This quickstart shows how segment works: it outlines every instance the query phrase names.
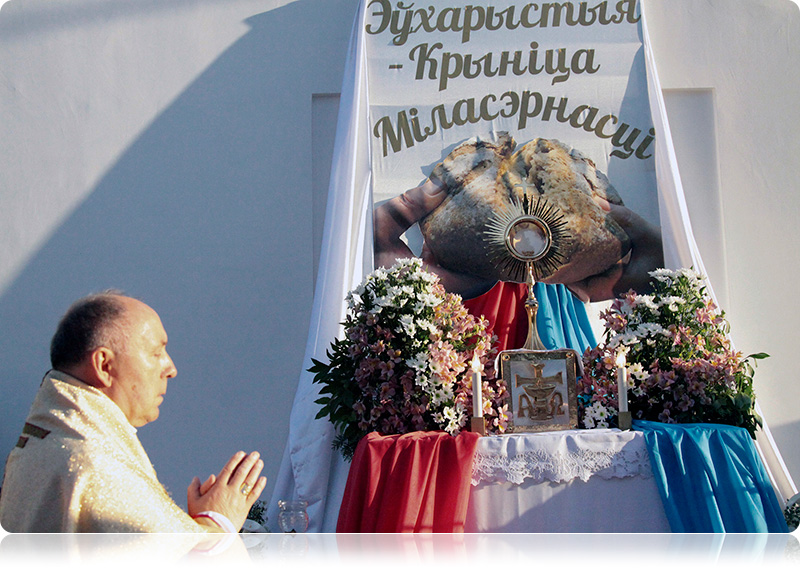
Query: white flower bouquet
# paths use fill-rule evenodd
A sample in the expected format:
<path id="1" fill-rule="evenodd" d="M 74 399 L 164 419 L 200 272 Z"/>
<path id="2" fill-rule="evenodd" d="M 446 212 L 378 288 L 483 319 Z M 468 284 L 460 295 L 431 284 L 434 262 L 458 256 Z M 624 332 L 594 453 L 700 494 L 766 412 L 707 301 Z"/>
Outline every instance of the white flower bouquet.
<path id="1" fill-rule="evenodd" d="M 579 423 L 586 428 L 615 426 L 618 410 L 616 373 L 619 355 L 624 353 L 630 409 L 633 418 L 672 423 L 722 423 L 746 428 L 753 436 L 762 422 L 754 410 L 753 362 L 769 356 L 763 353 L 753 354 L 745 358 L 731 347 L 728 323 L 707 294 L 703 278 L 691 268 L 674 271 L 660 269 L 650 273 L 653 294 L 640 295 L 631 290 L 601 315 L 605 322 L 604 342 L 584 354 L 584 375 L 578 386 Z"/>
<path id="2" fill-rule="evenodd" d="M 369 432 L 376 431 L 385 435 L 424 430 L 443 430 L 455 436 L 464 427 L 472 412 L 471 364 L 476 357 L 483 372 L 483 413 L 490 431 L 503 432 L 508 422 L 505 385 L 495 374 L 492 360 L 493 338 L 487 334 L 487 322 L 468 313 L 459 296 L 446 292 L 435 275 L 424 270 L 420 258 L 399 260 L 390 270 L 379 269 L 370 274 L 359 287 L 349 293 L 346 299 L 348 304 L 343 337 L 335 340 L 328 351 L 328 363 L 313 359 L 314 382 L 322 385 L 317 403 L 322 406 L 316 418 L 328 418 L 338 430 L 334 445 L 346 457 L 351 457 L 359 440 Z"/>

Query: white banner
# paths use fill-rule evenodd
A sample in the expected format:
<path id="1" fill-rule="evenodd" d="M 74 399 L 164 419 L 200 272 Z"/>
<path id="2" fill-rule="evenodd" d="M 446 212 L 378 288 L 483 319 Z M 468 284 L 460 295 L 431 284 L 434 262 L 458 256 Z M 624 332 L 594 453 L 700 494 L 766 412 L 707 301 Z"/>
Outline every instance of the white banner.
<path id="1" fill-rule="evenodd" d="M 367 3 L 363 31 L 366 48 L 373 189 L 376 207 L 422 183 L 451 152 L 464 153 L 463 142 L 472 139 L 496 143 L 511 140 L 498 152 L 519 151 L 528 163 L 519 182 L 533 186 L 564 218 L 575 251 L 568 251 L 564 263 L 577 267 L 541 280 L 568 285 L 585 300 L 603 300 L 613 293 L 611 286 L 603 292 L 586 291 L 586 280 L 607 271 L 631 250 L 630 236 L 646 225 L 660 253 L 659 216 L 654 162 L 655 132 L 649 106 L 638 4 L 634 0 L 548 3 L 495 2 L 483 7 L 443 0 L 424 4 L 372 0 Z M 478 212 L 459 217 L 461 227 L 422 227 L 426 243 L 448 271 L 461 271 L 488 281 L 515 280 L 464 258 L 483 255 L 477 235 L 482 234 L 497 203 Z M 561 142 L 571 155 L 551 159 L 569 161 L 563 172 L 540 175 L 527 168 L 550 168 L 541 158 L 553 145 L 533 151 L 536 139 Z M 565 197 L 552 197 L 559 180 L 574 173 L 590 182 L 560 190 Z M 421 254 L 423 239 L 415 225 L 403 238 L 415 255 Z M 514 195 L 515 181 L 501 174 L 496 193 Z M 646 284 L 646 272 L 661 264 L 661 257 L 634 264 Z M 450 248 L 429 235 L 438 229 L 456 235 Z M 468 159 L 473 174 L 482 168 L 480 150 L 471 149 Z M 609 215 L 598 203 L 607 197 L 616 207 Z M 450 181 L 448 191 L 451 196 L 465 188 Z M 597 188 L 596 176 L 603 185 L 606 176 L 612 189 Z M 476 220 L 472 225 L 462 221 L 470 215 Z M 390 264 L 378 251 L 382 266 Z M 625 224 L 639 226 L 632 233 Z M 511 156 L 500 169 L 515 161 Z M 620 282 L 628 289 L 631 279 Z"/>

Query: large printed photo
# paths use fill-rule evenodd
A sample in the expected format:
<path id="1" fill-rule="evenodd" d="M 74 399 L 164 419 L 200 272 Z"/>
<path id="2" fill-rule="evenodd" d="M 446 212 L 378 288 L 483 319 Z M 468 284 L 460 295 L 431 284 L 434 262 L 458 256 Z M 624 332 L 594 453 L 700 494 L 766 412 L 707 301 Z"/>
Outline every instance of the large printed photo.
<path id="1" fill-rule="evenodd" d="M 582 302 L 609 300 L 631 289 L 643 292 L 649 280 L 648 272 L 663 265 L 653 154 L 655 135 L 649 113 L 637 2 L 523 3 L 496 2 L 483 8 L 436 1 L 426 7 L 375 0 L 370 3 L 365 29 L 368 40 L 376 266 L 389 267 L 397 258 L 418 256 L 440 277 L 444 286 L 468 299 L 489 291 L 498 281 L 524 282 L 529 278 L 524 264 L 507 252 L 504 222 L 531 213 L 540 221 L 521 246 L 544 251 L 535 264 L 535 281 L 566 285 Z"/>

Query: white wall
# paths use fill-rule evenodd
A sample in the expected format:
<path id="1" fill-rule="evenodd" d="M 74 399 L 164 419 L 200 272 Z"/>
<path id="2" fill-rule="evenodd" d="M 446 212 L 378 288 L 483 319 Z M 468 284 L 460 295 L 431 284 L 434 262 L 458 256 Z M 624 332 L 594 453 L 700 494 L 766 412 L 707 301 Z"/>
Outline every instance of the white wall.
<path id="1" fill-rule="evenodd" d="M 171 386 L 158 421 L 139 430 L 161 479 L 182 505 L 190 477 L 215 472 L 235 449 L 260 449 L 270 478 L 277 474 L 287 431 L 286 424 L 305 348 L 325 192 L 324 181 L 335 109 L 356 0 L 9 0 L 0 11 L 0 394 L 0 456 L 13 447 L 40 379 L 48 367 L 48 343 L 56 322 L 73 299 L 113 285 L 143 299 L 161 313 L 179 374 Z M 800 478 L 800 460 L 794 444 L 800 434 L 799 389 L 794 381 L 795 325 L 800 315 L 793 297 L 800 232 L 793 216 L 798 212 L 798 110 L 792 106 L 798 90 L 798 10 L 787 0 L 647 0 L 663 88 L 670 90 L 669 104 L 680 106 L 681 93 L 705 93 L 679 126 L 683 153 L 699 135 L 717 143 L 713 152 L 704 151 L 712 176 L 701 184 L 709 193 L 690 198 L 699 227 L 708 207 L 719 215 L 701 244 L 715 284 L 723 282 L 736 343 L 744 352 L 765 351 L 774 355 L 758 368 L 757 385 L 763 408 L 795 479 Z M 713 121 L 694 121 L 691 112 L 707 116 L 708 104 L 714 107 Z M 687 175 L 687 191 L 697 192 L 697 179 Z"/>
<path id="2" fill-rule="evenodd" d="M 312 187 L 312 95 L 339 92 L 356 1 L 352 0 L 193 0 L 10 0 L 0 10 L 0 387 L 0 448 L 3 458 L 15 443 L 40 379 L 49 367 L 48 343 L 60 315 L 76 297 L 109 287 L 121 288 L 151 304 L 160 313 L 170 338 L 169 349 L 178 369 L 157 422 L 139 430 L 162 481 L 182 505 L 191 476 L 216 472 L 237 448 L 261 450 L 271 480 L 277 472 L 287 432 L 288 415 L 302 363 L 313 292 L 315 218 L 315 192 L 324 199 L 328 188 Z M 335 120 L 324 112 L 317 121 Z M 263 497 L 271 495 L 272 480 Z"/>

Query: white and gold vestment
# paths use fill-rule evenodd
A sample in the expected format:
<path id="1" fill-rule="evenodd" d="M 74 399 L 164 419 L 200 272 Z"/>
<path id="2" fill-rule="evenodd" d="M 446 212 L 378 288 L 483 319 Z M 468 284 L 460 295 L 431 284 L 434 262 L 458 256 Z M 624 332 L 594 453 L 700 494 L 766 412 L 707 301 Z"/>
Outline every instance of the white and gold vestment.
<path id="1" fill-rule="evenodd" d="M 158 480 L 156 473 L 132 426 L 120 408 L 102 392 L 64 373 L 51 371 L 44 379 L 32 406 L 19 441 L 8 457 L 0 499 L 0 525 L 9 532 L 206 532 L 205 528 L 197 523 L 173 501 Z"/>

